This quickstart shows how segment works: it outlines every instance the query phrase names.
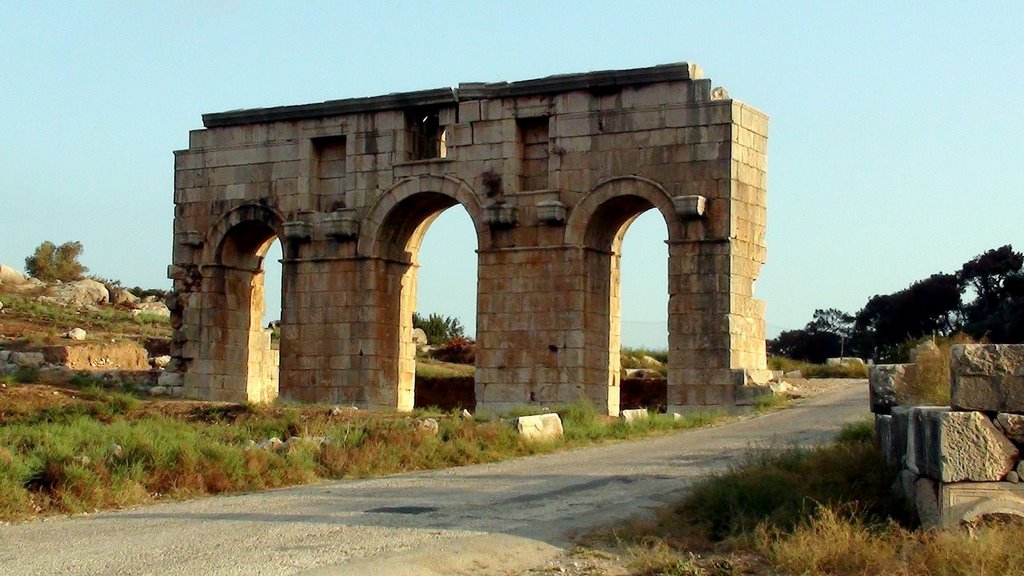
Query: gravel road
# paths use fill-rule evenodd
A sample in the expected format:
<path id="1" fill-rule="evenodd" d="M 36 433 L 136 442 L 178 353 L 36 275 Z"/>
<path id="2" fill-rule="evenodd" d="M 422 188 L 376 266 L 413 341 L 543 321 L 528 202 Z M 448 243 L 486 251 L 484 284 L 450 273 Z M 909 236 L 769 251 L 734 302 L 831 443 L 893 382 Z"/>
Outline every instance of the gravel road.
<path id="1" fill-rule="evenodd" d="M 0 526 L 0 574 L 11 575 L 186 575 L 209 574 L 242 575 L 398 575 L 507 574 L 537 566 L 562 552 L 577 531 L 608 525 L 678 499 L 686 485 L 707 472 L 729 465 L 752 447 L 817 443 L 829 440 L 842 424 L 867 417 L 867 381 L 854 381 L 836 390 L 803 400 L 790 409 L 724 425 L 658 437 L 497 463 L 363 480 L 339 481 L 251 494 L 148 506 L 134 509 Z"/>

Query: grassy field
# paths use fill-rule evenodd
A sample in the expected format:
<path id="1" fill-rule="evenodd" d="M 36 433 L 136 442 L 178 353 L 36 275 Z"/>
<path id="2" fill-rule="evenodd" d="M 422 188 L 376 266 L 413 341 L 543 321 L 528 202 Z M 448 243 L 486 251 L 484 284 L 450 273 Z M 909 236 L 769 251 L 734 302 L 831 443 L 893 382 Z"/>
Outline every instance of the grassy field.
<path id="1" fill-rule="evenodd" d="M 499 460 L 608 440 L 633 438 L 710 424 L 725 418 L 717 414 L 696 414 L 678 421 L 661 414 L 633 425 L 597 414 L 590 405 L 581 403 L 556 408 L 563 420 L 565 439 L 539 444 L 523 441 L 506 421 L 463 419 L 460 414 L 423 411 L 405 415 L 331 409 L 325 406 L 275 407 L 187 402 L 148 402 L 124 393 L 108 391 L 89 378 L 80 378 L 81 388 L 60 403 L 45 405 L 12 401 L 9 388 L 0 409 L 0 520 L 14 520 L 55 513 L 75 513 L 163 500 L 256 490 L 336 478 L 362 477 Z M 425 417 L 439 422 L 436 436 L 417 425 Z M 50 396 L 48 386 L 9 384 Z M 260 445 L 272 437 L 288 442 L 286 446 L 268 447 Z"/>

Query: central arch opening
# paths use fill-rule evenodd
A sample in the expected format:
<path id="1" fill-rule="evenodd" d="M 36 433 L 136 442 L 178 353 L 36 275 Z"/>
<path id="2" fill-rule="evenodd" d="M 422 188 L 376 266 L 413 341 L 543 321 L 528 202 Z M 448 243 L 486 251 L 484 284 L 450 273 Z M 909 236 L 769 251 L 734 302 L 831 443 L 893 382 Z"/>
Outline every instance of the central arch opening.
<path id="1" fill-rule="evenodd" d="M 391 334 L 388 346 L 393 352 L 394 372 L 397 383 L 396 407 L 400 410 L 410 410 L 415 405 L 431 405 L 447 408 L 472 402 L 472 370 L 466 370 L 461 377 L 469 376 L 469 384 L 462 382 L 458 389 L 448 389 L 442 382 L 432 381 L 428 396 L 418 399 L 416 390 L 417 356 L 423 345 L 414 338 L 413 315 L 421 310 L 426 318 L 431 314 L 458 319 L 472 336 L 476 321 L 476 252 L 478 245 L 476 231 L 468 212 L 453 197 L 437 192 L 419 192 L 401 200 L 388 213 L 378 235 L 380 249 L 394 272 L 387 274 L 393 278 L 400 275 L 400 282 L 386 284 L 399 289 L 391 292 L 387 318 L 381 318 L 383 334 Z M 435 365 L 434 376 L 451 376 L 453 386 L 460 383 L 452 367 L 437 366 L 439 362 L 424 359 L 424 364 Z M 427 286 L 425 293 L 418 290 L 421 283 L 420 270 L 425 264 L 431 269 L 423 278 Z M 427 342 L 428 347 L 443 348 L 448 342 Z M 422 250 L 428 230 L 432 231 L 427 249 Z M 425 307 L 419 306 L 420 296 L 428 303 Z"/>
<path id="2" fill-rule="evenodd" d="M 416 259 L 415 301 L 416 307 L 413 313 L 424 333 L 413 332 L 417 347 L 415 370 L 414 407 L 436 407 L 444 410 L 463 409 L 475 410 L 475 356 L 477 297 L 476 233 L 468 213 L 461 207 L 455 206 L 443 211 L 431 222 L 422 239 Z M 418 340 L 420 336 L 427 340 L 424 346 Z"/>

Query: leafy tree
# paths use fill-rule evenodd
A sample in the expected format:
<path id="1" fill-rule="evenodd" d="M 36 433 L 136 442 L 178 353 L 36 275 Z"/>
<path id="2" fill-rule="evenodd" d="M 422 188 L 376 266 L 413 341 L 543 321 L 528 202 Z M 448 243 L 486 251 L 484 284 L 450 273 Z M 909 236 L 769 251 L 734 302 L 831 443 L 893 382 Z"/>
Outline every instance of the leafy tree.
<path id="1" fill-rule="evenodd" d="M 963 308 L 964 330 L 975 338 L 985 338 L 994 343 L 1019 342 L 1024 341 L 1024 312 L 1020 309 L 1024 302 L 1024 255 L 1013 251 L 1012 246 L 1007 245 L 986 252 L 965 263 L 958 274 L 960 281 L 975 292 L 975 299 Z"/>
<path id="2" fill-rule="evenodd" d="M 976 340 L 985 339 L 994 343 L 1024 343 L 1024 256 L 1007 245 L 986 252 L 966 262 L 956 274 L 937 273 L 894 293 L 872 296 L 853 319 L 837 310 L 816 310 L 813 319 L 804 329 L 784 332 L 777 338 L 769 342 L 769 351 L 796 359 L 815 361 L 838 354 L 837 341 L 849 337 L 849 354 L 884 361 L 906 361 L 907 342 L 930 336 L 949 337 L 962 330 Z M 965 292 L 974 298 L 964 302 Z"/>
<path id="3" fill-rule="evenodd" d="M 45 241 L 35 249 L 33 254 L 25 259 L 25 269 L 28 274 L 43 281 L 69 281 L 81 279 L 88 269 L 77 260 L 84 250 L 81 243 L 76 241 L 68 242 L 58 246 L 49 241 Z"/>
<path id="4" fill-rule="evenodd" d="M 453 339 L 464 337 L 464 328 L 458 318 L 442 316 L 440 314 L 432 313 L 425 319 L 417 313 L 413 313 L 413 327 L 422 329 L 426 335 L 428 342 L 435 345 L 446 343 Z"/>
<path id="5" fill-rule="evenodd" d="M 888 361 L 900 360 L 901 346 L 907 339 L 917 339 L 929 335 L 950 336 L 960 328 L 959 318 L 962 304 L 961 296 L 962 288 L 956 275 L 939 273 L 915 283 L 903 290 L 887 295 L 875 295 L 856 316 L 854 331 L 854 344 L 858 354 Z"/>
<path id="6" fill-rule="evenodd" d="M 794 359 L 823 364 L 827 358 L 840 356 L 844 351 L 844 342 L 849 339 L 853 331 L 854 317 L 835 308 L 815 310 L 813 318 L 803 329 L 783 332 L 775 339 L 768 342 L 769 353 Z"/>

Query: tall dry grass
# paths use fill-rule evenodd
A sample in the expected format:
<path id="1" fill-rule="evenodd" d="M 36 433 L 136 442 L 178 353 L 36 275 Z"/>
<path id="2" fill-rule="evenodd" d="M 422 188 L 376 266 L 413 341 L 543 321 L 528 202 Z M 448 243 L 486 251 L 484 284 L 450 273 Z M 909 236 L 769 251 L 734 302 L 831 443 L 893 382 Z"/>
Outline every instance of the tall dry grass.
<path id="1" fill-rule="evenodd" d="M 959 333 L 951 337 L 936 339 L 934 348 L 918 347 L 915 360 L 912 366 L 907 372 L 905 382 L 905 390 L 900 394 L 899 403 L 907 405 L 935 405 L 942 406 L 949 405 L 951 385 L 950 352 L 952 345 L 965 344 L 974 342 L 969 336 Z"/>

